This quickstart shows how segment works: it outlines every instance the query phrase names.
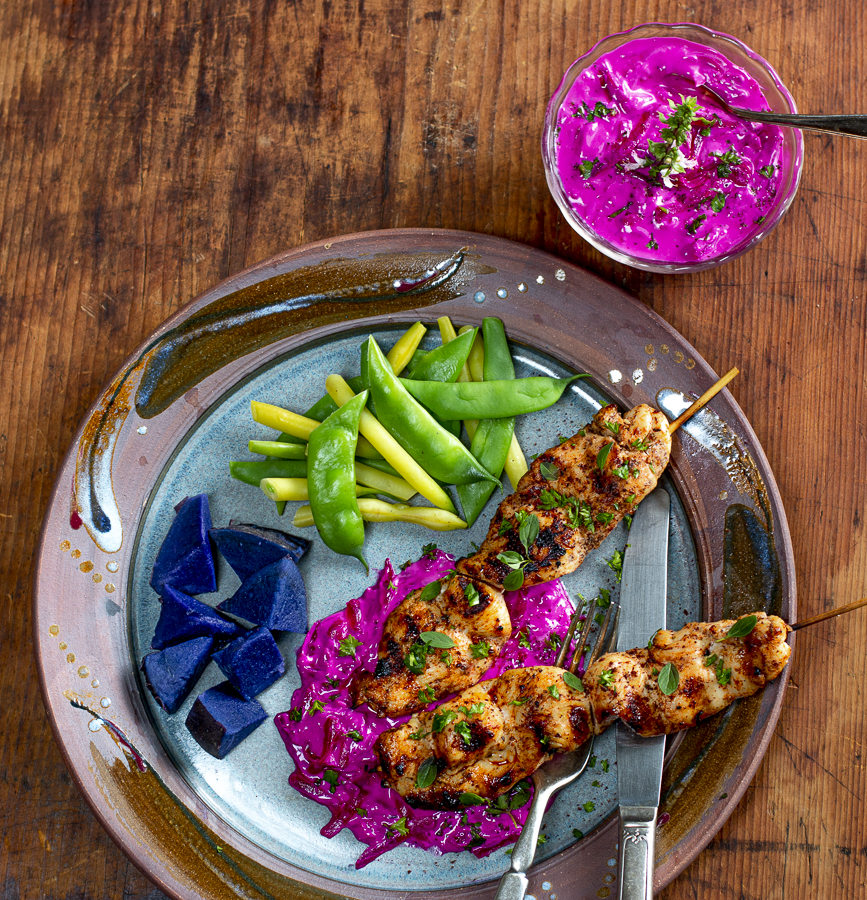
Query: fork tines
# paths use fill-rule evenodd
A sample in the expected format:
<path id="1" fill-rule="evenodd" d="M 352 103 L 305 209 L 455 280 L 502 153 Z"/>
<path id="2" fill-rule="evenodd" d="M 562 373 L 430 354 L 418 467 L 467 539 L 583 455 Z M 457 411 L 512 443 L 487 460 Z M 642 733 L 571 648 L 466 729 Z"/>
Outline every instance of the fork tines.
<path id="1" fill-rule="evenodd" d="M 581 662 L 587 646 L 590 633 L 594 623 L 592 611 L 596 603 L 585 602 L 577 608 L 572 617 L 555 662 L 556 666 L 566 668 L 576 674 L 582 674 L 614 643 L 619 622 L 620 605 L 612 602 L 608 605 L 604 618 L 597 632 L 590 656 L 582 667 Z M 569 666 L 564 665 L 575 633 L 582 616 L 586 616 Z"/>

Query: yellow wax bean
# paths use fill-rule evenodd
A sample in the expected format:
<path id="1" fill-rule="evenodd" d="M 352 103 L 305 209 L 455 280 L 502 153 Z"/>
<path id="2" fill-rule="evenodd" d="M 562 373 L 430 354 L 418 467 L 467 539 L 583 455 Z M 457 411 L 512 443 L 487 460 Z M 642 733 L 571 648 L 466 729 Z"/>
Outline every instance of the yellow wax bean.
<path id="1" fill-rule="evenodd" d="M 305 501 L 309 500 L 308 483 L 306 478 L 289 478 L 274 477 L 262 479 L 260 487 L 269 498 L 278 501 Z M 356 495 L 363 496 L 374 492 L 368 487 L 356 484 Z"/>
<path id="2" fill-rule="evenodd" d="M 522 449 L 518 441 L 517 436 L 513 433 L 511 442 L 506 461 L 504 465 L 504 470 L 514 490 L 517 489 L 517 484 L 520 479 L 528 470 L 528 465 Z"/>
<path id="3" fill-rule="evenodd" d="M 391 349 L 386 357 L 393 370 L 395 375 L 399 375 L 405 369 L 424 337 L 427 330 L 421 322 L 415 322 L 402 336 Z"/>
<path id="4" fill-rule="evenodd" d="M 320 424 L 318 421 L 274 405 L 257 401 L 251 401 L 252 418 L 258 423 L 304 440 L 309 440 L 310 433 Z"/>
<path id="5" fill-rule="evenodd" d="M 359 430 L 405 480 L 436 507 L 456 513 L 455 508 L 449 496 L 432 477 L 423 470 L 369 411 L 365 409 L 361 413 Z M 342 376 L 330 374 L 326 380 L 326 389 L 334 401 L 341 406 L 354 397 L 354 393 Z"/>
<path id="6" fill-rule="evenodd" d="M 357 461 L 355 465 L 356 482 L 374 488 L 380 492 L 388 494 L 404 501 L 410 499 L 418 493 L 412 486 L 403 479 L 380 471 Z"/>
<path id="7" fill-rule="evenodd" d="M 320 424 L 317 420 L 304 416 L 274 405 L 258 401 L 251 401 L 252 418 L 258 423 L 285 433 L 309 442 L 310 433 Z M 376 459 L 381 458 L 381 454 L 365 439 L 359 437 L 356 452 L 357 456 Z"/>
<path id="8" fill-rule="evenodd" d="M 435 531 L 445 531 L 467 528 L 466 523 L 453 513 L 435 508 L 410 506 L 403 504 L 394 504 L 373 498 L 359 498 L 358 503 L 363 520 L 370 522 L 385 522 L 398 521 L 413 524 L 418 524 Z M 308 527 L 314 524 L 310 506 L 301 506 L 296 512 L 293 522 L 294 527 Z"/>

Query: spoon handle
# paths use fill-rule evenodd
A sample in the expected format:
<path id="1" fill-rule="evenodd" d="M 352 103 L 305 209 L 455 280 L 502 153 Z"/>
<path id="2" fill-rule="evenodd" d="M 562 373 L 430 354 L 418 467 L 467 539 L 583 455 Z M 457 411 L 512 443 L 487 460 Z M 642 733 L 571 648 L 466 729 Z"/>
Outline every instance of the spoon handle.
<path id="1" fill-rule="evenodd" d="M 782 114 L 749 110 L 736 107 L 730 107 L 731 111 L 741 118 L 770 124 L 774 124 L 832 133 L 843 134 L 860 138 L 867 138 L 867 115 L 813 115 Z"/>

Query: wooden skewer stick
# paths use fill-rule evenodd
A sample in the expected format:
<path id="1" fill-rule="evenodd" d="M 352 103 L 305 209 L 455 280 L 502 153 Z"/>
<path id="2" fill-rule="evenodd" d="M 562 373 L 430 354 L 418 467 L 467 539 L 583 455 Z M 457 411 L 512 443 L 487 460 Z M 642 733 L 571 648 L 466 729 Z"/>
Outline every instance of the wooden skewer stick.
<path id="1" fill-rule="evenodd" d="M 819 622 L 854 610 L 862 607 L 867 606 L 867 597 L 839 608 L 830 610 L 790 626 L 791 630 L 794 631 Z"/>
<path id="2" fill-rule="evenodd" d="M 721 378 L 710 388 L 703 394 L 684 412 L 673 421 L 669 427 L 669 433 L 672 434 L 688 419 L 704 406 L 732 380 L 739 374 L 738 368 L 732 368 L 728 373 Z"/>

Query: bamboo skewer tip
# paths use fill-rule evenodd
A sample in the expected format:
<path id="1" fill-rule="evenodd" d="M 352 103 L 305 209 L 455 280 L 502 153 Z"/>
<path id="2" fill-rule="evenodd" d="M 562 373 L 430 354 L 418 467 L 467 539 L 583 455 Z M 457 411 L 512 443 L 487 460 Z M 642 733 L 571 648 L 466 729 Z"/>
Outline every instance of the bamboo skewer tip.
<path id="1" fill-rule="evenodd" d="M 734 367 L 723 376 L 710 388 L 706 391 L 686 410 L 671 423 L 669 427 L 669 433 L 672 434 L 688 419 L 702 408 L 731 381 L 739 374 L 739 370 Z"/>

